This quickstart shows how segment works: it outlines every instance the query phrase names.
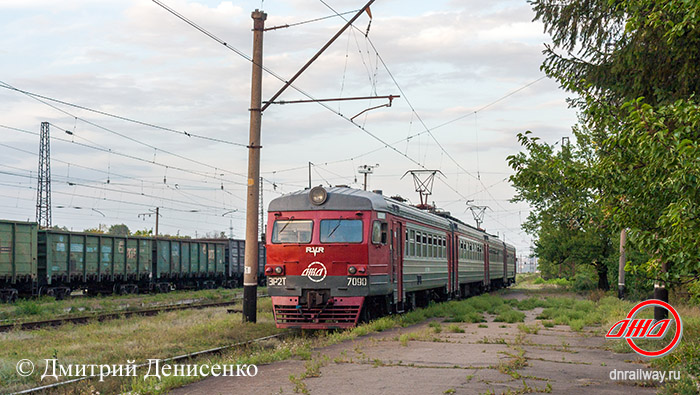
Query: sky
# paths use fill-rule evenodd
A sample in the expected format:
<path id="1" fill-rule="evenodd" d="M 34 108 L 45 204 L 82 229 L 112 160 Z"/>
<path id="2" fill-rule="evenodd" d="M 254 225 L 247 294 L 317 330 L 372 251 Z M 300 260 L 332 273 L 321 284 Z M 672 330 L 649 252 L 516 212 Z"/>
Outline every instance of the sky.
<path id="1" fill-rule="evenodd" d="M 76 231 L 124 222 L 132 231 L 154 228 L 153 209 L 160 207 L 159 233 L 200 236 L 223 232 L 244 238 L 251 71 L 252 37 L 251 11 L 262 8 L 267 14 L 266 27 L 290 25 L 360 9 L 366 2 L 353 0 L 229 1 L 201 0 L 166 0 L 162 2 L 226 43 L 226 47 L 171 14 L 152 0 L 0 0 L 0 135 L 0 219 L 35 220 L 40 123 L 48 121 L 51 137 L 52 223 Z M 377 165 L 367 187 L 420 202 L 408 169 L 441 170 L 428 201 L 470 224 L 475 224 L 466 203 L 487 207 L 482 227 L 515 245 L 521 253 L 530 251 L 531 238 L 520 229 L 529 212 L 526 202 L 510 203 L 515 191 L 508 181 L 507 157 L 521 151 L 516 135 L 528 130 L 552 145 L 570 134 L 577 115 L 566 103 L 567 94 L 539 70 L 544 44 L 550 41 L 526 1 L 415 1 L 377 0 L 371 7 L 372 19 L 365 13 L 326 50 L 281 97 L 281 101 L 397 95 L 390 106 L 360 113 L 369 108 L 387 103 L 387 99 L 272 105 L 263 113 L 261 163 L 264 205 L 277 196 L 308 187 L 308 162 L 312 164 L 312 185 L 347 185 L 362 189 L 361 165 Z M 284 83 L 312 56 L 346 23 L 337 16 L 264 32 L 264 65 L 271 73 L 263 76 L 263 100 L 269 99 Z"/>

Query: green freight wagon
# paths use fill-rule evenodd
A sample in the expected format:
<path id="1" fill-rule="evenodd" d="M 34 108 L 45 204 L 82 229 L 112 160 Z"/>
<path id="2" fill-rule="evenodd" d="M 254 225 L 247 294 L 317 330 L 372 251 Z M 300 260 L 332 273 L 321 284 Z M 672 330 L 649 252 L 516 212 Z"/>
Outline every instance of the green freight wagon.
<path id="1" fill-rule="evenodd" d="M 213 288 L 218 284 L 223 283 L 226 277 L 225 264 L 225 244 L 223 240 L 219 242 L 189 239 L 168 239 L 160 238 L 155 241 L 153 272 L 153 287 L 159 292 L 167 292 L 173 286 L 179 289 L 192 289 Z"/>
<path id="2" fill-rule="evenodd" d="M 224 287 L 231 288 L 239 287 L 243 285 L 243 281 L 245 254 L 245 240 L 233 239 L 226 239 L 225 261 L 227 266 L 226 270 L 226 281 L 222 284 Z M 258 282 L 263 287 L 266 283 L 266 279 L 264 271 L 266 257 L 265 242 L 258 242 L 259 247 L 258 256 Z M 219 241 L 220 239 L 206 239 Z"/>
<path id="3" fill-rule="evenodd" d="M 39 293 L 60 297 L 73 290 L 80 289 L 92 294 L 99 293 L 136 293 L 140 290 L 149 290 L 152 265 L 152 239 L 52 230 L 39 231 L 39 243 L 40 247 L 38 255 L 40 272 L 43 278 Z"/>
<path id="4" fill-rule="evenodd" d="M 0 220 L 0 300 L 7 302 L 13 302 L 19 295 L 28 296 L 36 293 L 37 281 L 37 235 L 38 227 L 37 223 Z"/>

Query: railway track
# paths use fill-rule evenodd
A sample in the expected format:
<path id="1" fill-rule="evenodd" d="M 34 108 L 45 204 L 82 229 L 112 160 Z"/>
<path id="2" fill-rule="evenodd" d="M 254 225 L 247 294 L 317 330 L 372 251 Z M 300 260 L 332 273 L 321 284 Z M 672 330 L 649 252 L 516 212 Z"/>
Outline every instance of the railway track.
<path id="1" fill-rule="evenodd" d="M 290 332 L 286 332 L 278 334 L 267 336 L 246 341 L 200 351 L 185 354 L 160 360 L 160 362 L 175 362 L 194 358 L 206 355 L 216 354 L 232 348 L 245 346 L 270 339 L 279 338 L 283 338 L 289 335 Z M 12 393 L 9 395 L 19 395 L 37 393 L 42 392 L 64 386 L 91 379 L 98 376 L 86 376 L 38 387 L 32 388 L 17 392 Z M 149 362 L 136 365 L 136 368 L 142 368 L 150 365 L 152 363 Z"/>
<path id="2" fill-rule="evenodd" d="M 0 332 L 6 332 L 14 329 L 27 330 L 36 329 L 44 327 L 60 326 L 67 323 L 82 324 L 94 321 L 104 321 L 119 318 L 125 318 L 133 316 L 152 316 L 164 312 L 192 309 L 203 309 L 208 308 L 230 306 L 240 302 L 237 300 L 232 301 L 209 303 L 197 303 L 172 305 L 139 310 L 110 312 L 104 313 L 70 317 L 66 317 L 39 321 L 23 322 L 17 322 L 4 324 L 0 324 Z M 237 310 L 229 310 L 233 313 Z"/>

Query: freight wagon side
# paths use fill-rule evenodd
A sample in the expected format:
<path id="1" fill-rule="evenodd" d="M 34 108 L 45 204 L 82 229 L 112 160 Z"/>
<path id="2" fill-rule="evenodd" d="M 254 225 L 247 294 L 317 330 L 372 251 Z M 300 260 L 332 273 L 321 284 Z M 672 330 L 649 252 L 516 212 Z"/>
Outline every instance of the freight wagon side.
<path id="1" fill-rule="evenodd" d="M 0 299 L 4 302 L 13 302 L 20 296 L 29 296 L 35 294 L 38 276 L 37 257 L 37 236 L 38 224 L 30 222 L 18 222 L 1 220 L 0 225 Z"/>

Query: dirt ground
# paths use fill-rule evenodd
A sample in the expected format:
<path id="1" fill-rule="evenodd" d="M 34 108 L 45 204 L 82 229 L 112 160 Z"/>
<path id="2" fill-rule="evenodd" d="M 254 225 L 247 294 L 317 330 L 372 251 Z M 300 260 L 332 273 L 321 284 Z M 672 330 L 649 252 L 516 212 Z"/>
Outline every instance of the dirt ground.
<path id="1" fill-rule="evenodd" d="M 173 394 L 292 394 L 305 392 L 323 394 L 435 394 L 520 393 L 549 392 L 557 394 L 572 393 L 615 394 L 621 393 L 652 394 L 657 390 L 641 383 L 610 380 L 610 374 L 614 369 L 632 371 L 645 368 L 644 361 L 633 353 L 617 354 L 605 349 L 603 336 L 594 331 L 572 332 L 568 326 L 542 327 L 530 333 L 514 324 L 492 322 L 492 317 L 487 317 L 488 323 L 441 323 L 441 332 L 437 333 L 427 322 L 413 326 L 369 335 L 358 339 L 315 350 L 311 361 L 292 360 L 258 366 L 259 372 L 256 377 L 214 377 L 174 390 Z M 541 308 L 526 312 L 525 324 L 534 328 Z M 509 293 L 508 297 L 520 297 L 519 292 Z M 309 377 L 299 379 L 304 374 Z"/>

